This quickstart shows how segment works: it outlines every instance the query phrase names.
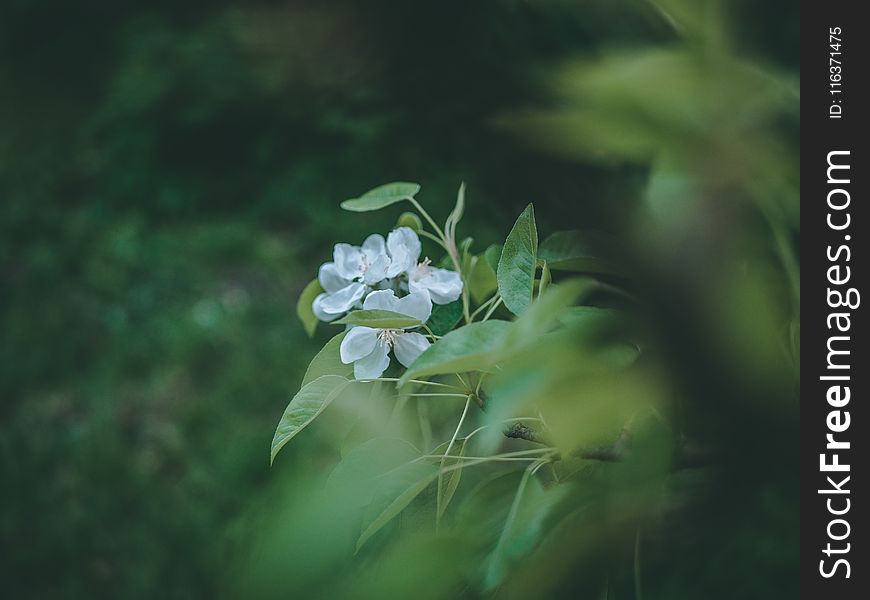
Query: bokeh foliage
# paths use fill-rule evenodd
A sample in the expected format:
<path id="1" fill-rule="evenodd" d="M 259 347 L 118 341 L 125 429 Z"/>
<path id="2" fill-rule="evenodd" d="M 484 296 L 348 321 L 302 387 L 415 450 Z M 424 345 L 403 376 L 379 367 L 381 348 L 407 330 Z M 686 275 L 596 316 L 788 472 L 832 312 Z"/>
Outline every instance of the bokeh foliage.
<path id="1" fill-rule="evenodd" d="M 267 450 L 275 423 L 314 353 L 332 334 L 323 327 L 310 341 L 293 314 L 295 298 L 337 241 L 359 242 L 370 232 L 391 228 L 400 211 L 347 216 L 337 204 L 385 180 L 420 180 L 426 205 L 442 220 L 452 206 L 459 181 L 468 183 L 469 200 L 462 226 L 480 251 L 503 240 L 517 215 L 532 200 L 541 232 L 578 227 L 607 232 L 622 242 L 653 348 L 653 377 L 622 380 L 577 378 L 581 350 L 569 343 L 541 383 L 553 399 L 580 392 L 632 399 L 635 386 L 666 401 L 682 433 L 725 456 L 714 469 L 667 474 L 654 430 L 644 461 L 622 465 L 575 465 L 588 471 L 586 513 L 566 514 L 552 536 L 528 513 L 529 534 L 512 541 L 511 583 L 499 593 L 523 598 L 600 593 L 598 574 L 613 572 L 612 598 L 631 598 L 635 525 L 644 525 L 643 579 L 647 598 L 794 598 L 797 529 L 794 371 L 782 358 L 799 338 L 797 163 L 797 11 L 793 3 L 705 2 L 372 2 L 155 2 L 137 6 L 95 0 L 73 3 L 9 0 L 0 5 L 0 240 L 0 366 L 1 586 L 12 597 L 168 597 L 297 595 L 454 597 L 478 593 L 467 582 L 487 579 L 477 562 L 521 475 L 511 468 L 482 475 L 484 506 L 459 506 L 437 538 L 409 512 L 353 561 L 356 510 L 325 481 L 335 463 L 373 433 L 420 436 L 417 422 L 391 420 L 391 406 L 347 404 L 294 441 L 270 471 Z M 460 406 L 423 406 L 435 428 L 449 428 Z M 678 511 L 658 510 L 688 492 L 692 501 Z M 619 300 L 600 294 L 589 302 L 623 309 Z M 559 503 L 534 487 L 535 501 Z M 570 445 L 578 432 L 555 432 Z"/>

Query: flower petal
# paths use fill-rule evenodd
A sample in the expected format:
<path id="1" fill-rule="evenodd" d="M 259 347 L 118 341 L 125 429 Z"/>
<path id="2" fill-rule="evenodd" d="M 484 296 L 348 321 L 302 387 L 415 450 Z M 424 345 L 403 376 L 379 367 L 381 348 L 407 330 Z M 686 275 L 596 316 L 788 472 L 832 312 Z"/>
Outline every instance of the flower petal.
<path id="1" fill-rule="evenodd" d="M 341 313 L 328 313 L 322 309 L 322 301 L 330 295 L 327 293 L 320 293 L 314 300 L 312 304 L 312 310 L 315 316 L 320 320 L 325 322 L 329 322 L 339 317 Z"/>
<path id="2" fill-rule="evenodd" d="M 369 327 L 358 326 L 350 329 L 345 336 L 340 346 L 340 355 L 341 361 L 345 364 L 349 364 L 367 356 L 372 352 L 378 341 L 377 334 L 377 330 Z"/>
<path id="3" fill-rule="evenodd" d="M 362 252 L 360 248 L 344 243 L 339 243 L 334 246 L 334 250 L 333 257 L 337 272 L 342 278 L 349 280 L 355 279 L 361 275 L 362 256 Z"/>
<path id="4" fill-rule="evenodd" d="M 363 304 L 364 310 L 385 310 L 398 312 L 399 300 L 396 296 L 393 290 L 378 290 L 370 293 L 366 298 Z"/>
<path id="5" fill-rule="evenodd" d="M 377 340 L 374 349 L 368 355 L 354 362 L 354 377 L 358 380 L 376 379 L 381 376 L 390 364 L 390 360 L 388 355 L 389 347 L 383 340 Z"/>
<path id="6" fill-rule="evenodd" d="M 366 238 L 361 247 L 364 254 L 366 254 L 370 262 L 382 255 L 387 255 L 387 250 L 385 241 L 382 235 L 378 234 L 372 234 Z"/>
<path id="7" fill-rule="evenodd" d="M 446 304 L 457 300 L 462 293 L 463 283 L 459 273 L 450 270 L 431 267 L 421 267 L 411 273 L 409 284 L 410 291 L 420 291 L 424 289 L 428 291 L 433 301 L 437 304 Z"/>
<path id="8" fill-rule="evenodd" d="M 430 342 L 421 334 L 412 332 L 397 334 L 393 345 L 393 349 L 396 357 L 400 363 L 406 367 L 410 367 L 417 358 L 430 346 Z"/>
<path id="9" fill-rule="evenodd" d="M 391 263 L 387 273 L 387 277 L 395 277 L 401 273 L 406 272 L 415 266 L 420 256 L 421 250 L 421 244 L 418 236 L 413 230 L 407 227 L 399 227 L 391 232 L 388 236 L 386 244 L 391 259 Z"/>
<path id="10" fill-rule="evenodd" d="M 414 292 L 397 300 L 394 311 L 417 319 L 425 323 L 431 315 L 432 309 L 432 302 L 429 293 L 425 290 Z"/>
<path id="11" fill-rule="evenodd" d="M 342 277 L 338 272 L 336 265 L 331 261 L 320 266 L 318 277 L 321 287 L 327 292 L 332 293 L 336 292 L 348 285 L 350 280 Z"/>
<path id="12" fill-rule="evenodd" d="M 367 288 L 363 283 L 353 282 L 334 293 L 327 294 L 320 302 L 320 309 L 327 313 L 338 315 L 343 313 L 349 310 L 362 299 L 365 294 Z"/>
<path id="13" fill-rule="evenodd" d="M 363 274 L 363 281 L 369 285 L 374 285 L 385 279 L 388 268 L 390 264 L 390 259 L 385 253 L 377 257 L 374 261 L 369 263 Z"/>

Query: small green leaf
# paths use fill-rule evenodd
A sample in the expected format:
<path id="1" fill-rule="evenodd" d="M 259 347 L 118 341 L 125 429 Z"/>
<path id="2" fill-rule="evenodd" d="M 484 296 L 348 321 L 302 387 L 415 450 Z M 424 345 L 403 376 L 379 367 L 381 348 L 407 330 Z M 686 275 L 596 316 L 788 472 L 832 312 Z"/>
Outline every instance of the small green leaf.
<path id="1" fill-rule="evenodd" d="M 455 241 L 455 232 L 457 224 L 461 219 L 464 213 L 465 199 L 465 185 L 464 182 L 460 185 L 457 195 L 456 203 L 445 223 L 445 234 L 448 240 L 452 240 Z"/>
<path id="2" fill-rule="evenodd" d="M 541 276 L 539 281 L 538 292 L 539 297 L 544 293 L 547 287 L 548 287 L 552 280 L 551 272 L 548 265 L 547 261 L 543 259 L 542 264 L 542 271 Z"/>
<path id="3" fill-rule="evenodd" d="M 437 505 L 438 517 L 441 518 L 449 505 L 459 485 L 463 468 L 458 468 L 446 472 L 442 475 L 437 493 Z M 450 453 L 444 461 L 443 465 L 445 468 L 457 465 L 465 455 L 468 441 L 466 437 L 455 441 Z"/>
<path id="4" fill-rule="evenodd" d="M 396 224 L 396 228 L 401 227 L 407 227 L 417 232 L 421 231 L 423 228 L 422 222 L 420 218 L 416 213 L 410 212 L 404 212 L 399 217 Z"/>
<path id="5" fill-rule="evenodd" d="M 351 382 L 343 377 L 332 375 L 325 375 L 303 386 L 290 402 L 284 412 L 277 427 L 271 446 L 271 462 L 273 463 L 278 451 L 318 416 Z"/>
<path id="6" fill-rule="evenodd" d="M 491 267 L 484 255 L 480 255 L 472 259 L 470 271 L 467 283 L 472 299 L 478 304 L 488 299 L 493 292 L 497 289 L 497 283 L 495 271 Z"/>
<path id="7" fill-rule="evenodd" d="M 353 373 L 353 364 L 345 364 L 341 361 L 339 351 L 341 343 L 347 332 L 341 332 L 329 340 L 319 352 L 315 356 L 310 363 L 302 380 L 302 387 L 318 378 L 325 375 L 335 375 L 347 378 L 351 377 Z"/>
<path id="8" fill-rule="evenodd" d="M 502 254 L 503 246 L 498 244 L 496 244 L 488 247 L 484 253 L 485 260 L 495 274 L 497 271 L 499 262 Z"/>
<path id="9" fill-rule="evenodd" d="M 497 272 L 498 287 L 506 308 L 517 315 L 521 314 L 532 301 L 537 260 L 538 240 L 533 207 L 530 203 L 519 217 L 506 239 L 498 265 Z"/>
<path id="10" fill-rule="evenodd" d="M 616 262 L 617 250 L 616 243 L 601 233 L 577 230 L 554 232 L 542 242 L 539 249 L 539 258 L 546 261 L 551 270 L 563 270 L 586 273 L 620 275 L 624 273 Z"/>
<path id="11" fill-rule="evenodd" d="M 471 323 L 453 331 L 438 340 L 422 353 L 401 378 L 398 385 L 402 386 L 411 379 L 432 375 L 481 370 L 491 367 L 495 360 L 490 351 L 500 346 L 502 338 L 511 329 L 511 322 L 497 320 Z"/>
<path id="12" fill-rule="evenodd" d="M 455 301 L 447 304 L 439 305 L 434 305 L 431 315 L 427 323 L 427 325 L 435 335 L 444 335 L 451 331 L 462 318 L 463 310 L 463 306 L 461 298 Z"/>
<path id="13" fill-rule="evenodd" d="M 403 510 L 437 477 L 438 469 L 432 465 L 424 462 L 410 462 L 395 469 L 377 478 L 378 483 L 372 501 L 367 508 L 363 516 L 363 530 L 356 544 L 357 551 L 376 533 Z"/>
<path id="14" fill-rule="evenodd" d="M 368 327 L 380 329 L 400 329 L 416 327 L 423 325 L 421 321 L 400 313 L 386 310 L 375 309 L 371 310 L 359 310 L 350 312 L 344 317 L 333 323 Z"/>
<path id="15" fill-rule="evenodd" d="M 417 183 L 403 182 L 394 182 L 377 187 L 367 192 L 359 197 L 347 200 L 341 203 L 341 208 L 349 211 L 360 212 L 364 212 L 378 210 L 404 200 L 412 199 L 420 191 L 420 187 Z"/>
<path id="16" fill-rule="evenodd" d="M 309 337 L 313 336 L 318 320 L 313 311 L 312 306 L 314 300 L 323 290 L 318 280 L 314 278 L 303 290 L 298 299 L 296 308 L 297 314 L 305 330 Z"/>

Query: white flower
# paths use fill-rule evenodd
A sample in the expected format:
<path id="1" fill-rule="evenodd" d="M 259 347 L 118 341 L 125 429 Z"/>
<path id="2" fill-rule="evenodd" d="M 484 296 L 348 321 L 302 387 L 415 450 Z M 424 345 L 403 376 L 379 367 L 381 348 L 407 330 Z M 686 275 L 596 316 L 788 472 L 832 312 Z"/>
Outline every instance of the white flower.
<path id="1" fill-rule="evenodd" d="M 429 341 L 421 334 L 400 329 L 379 329 L 356 325 L 349 330 L 342 341 L 340 348 L 340 358 L 344 364 L 354 363 L 354 375 L 357 380 L 375 379 L 381 376 L 390 364 L 389 351 L 393 350 L 396 357 L 401 364 L 408 367 L 430 346 Z M 367 310 L 377 309 L 393 311 L 426 322 L 431 314 L 432 306 L 431 300 L 427 292 L 413 293 L 399 299 L 392 290 L 372 291 L 364 301 L 363 308 Z"/>
<path id="2" fill-rule="evenodd" d="M 430 266 L 428 258 L 408 271 L 408 288 L 411 293 L 427 291 L 435 304 L 446 304 L 457 300 L 462 293 L 463 283 L 460 276 L 457 272 Z"/>
<path id="3" fill-rule="evenodd" d="M 400 227 L 390 233 L 387 239 L 387 246 L 391 259 L 391 264 L 388 270 L 388 276 L 393 277 L 404 272 L 408 279 L 408 291 L 413 292 L 428 292 L 433 302 L 437 304 L 446 304 L 457 300 L 461 294 L 463 285 L 460 275 L 456 272 L 431 266 L 428 259 L 418 263 L 421 252 L 421 243 L 416 233 L 408 227 Z"/>
<path id="4" fill-rule="evenodd" d="M 325 291 L 316 297 L 311 307 L 317 319 L 328 322 L 334 320 L 358 304 L 364 297 L 371 286 L 376 285 L 385 278 L 390 261 L 383 236 L 375 234 L 368 237 L 360 247 L 344 244 L 336 244 L 334 248 L 333 262 L 324 263 L 319 270 L 319 283 Z"/>
<path id="5" fill-rule="evenodd" d="M 416 233 L 411 229 L 407 227 L 399 227 L 391 232 L 388 236 L 386 244 L 390 255 L 390 265 L 388 269 L 388 277 L 394 277 L 407 272 L 414 267 L 419 259 L 422 249 L 420 240 Z"/>

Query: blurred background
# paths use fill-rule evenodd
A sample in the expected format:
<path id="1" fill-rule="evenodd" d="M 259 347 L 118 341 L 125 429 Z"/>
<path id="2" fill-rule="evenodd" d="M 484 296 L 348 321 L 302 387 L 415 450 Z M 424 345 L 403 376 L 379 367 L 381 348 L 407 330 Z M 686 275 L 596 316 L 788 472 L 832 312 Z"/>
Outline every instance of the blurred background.
<path id="1" fill-rule="evenodd" d="M 359 215 L 341 212 L 339 202 L 389 180 L 418 181 L 424 206 L 443 221 L 463 180 L 469 201 L 461 235 L 474 235 L 476 250 L 501 242 L 524 205 L 534 201 L 541 233 L 578 227 L 616 234 L 643 274 L 638 281 L 670 384 L 695 401 L 685 417 L 704 440 L 731 451 L 714 478 L 720 504 L 698 508 L 696 526 L 707 532 L 701 541 L 657 549 L 648 598 L 716 598 L 698 591 L 714 585 L 724 598 L 794 597 L 797 542 L 795 363 L 779 364 L 783 345 L 799 352 L 798 172 L 798 8 L 793 2 L 499 0 L 491 2 L 298 1 L 117 3 L 2 0 L 0 4 L 0 471 L 0 587 L 7 598 L 251 597 L 323 591 L 323 582 L 355 571 L 348 556 L 337 559 L 280 514 L 324 480 L 339 452 L 327 426 L 311 428 L 269 469 L 269 444 L 276 424 L 312 356 L 332 334 L 324 326 L 309 340 L 295 316 L 295 298 L 340 240 L 358 244 L 372 231 L 387 232 L 402 209 Z M 516 585 L 526 597 L 567 595 L 570 568 L 547 568 L 531 562 Z M 473 597 L 477 593 L 443 574 L 460 571 L 433 558 L 429 577 L 447 584 L 418 591 L 421 597 Z M 306 564 L 304 581 L 285 562 L 306 553 L 331 566 L 328 575 Z M 415 548 L 406 555 L 463 558 L 455 546 Z M 296 583 L 272 584 L 250 564 L 269 565 Z M 383 590 L 371 581 L 359 584 L 359 596 Z M 382 589 L 406 590 L 392 579 Z"/>

